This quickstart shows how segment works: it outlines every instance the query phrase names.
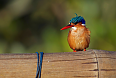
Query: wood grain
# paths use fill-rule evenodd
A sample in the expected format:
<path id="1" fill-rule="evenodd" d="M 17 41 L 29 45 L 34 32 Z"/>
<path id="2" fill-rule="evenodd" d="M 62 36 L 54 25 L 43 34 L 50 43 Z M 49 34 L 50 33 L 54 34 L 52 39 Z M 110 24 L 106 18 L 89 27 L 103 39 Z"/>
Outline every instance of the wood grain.
<path id="1" fill-rule="evenodd" d="M 116 52 L 111 51 L 113 52 L 109 51 L 95 50 L 93 50 L 97 55 L 99 67 L 99 78 L 116 78 Z"/>
<path id="2" fill-rule="evenodd" d="M 72 52 L 54 53 L 44 53 L 43 60 L 42 69 L 41 78 L 116 78 L 116 52 L 100 50 L 89 50 L 85 51 Z M 37 66 L 37 57 L 36 53 L 31 53 L 29 54 L 0 54 L 0 78 L 35 78 Z"/>

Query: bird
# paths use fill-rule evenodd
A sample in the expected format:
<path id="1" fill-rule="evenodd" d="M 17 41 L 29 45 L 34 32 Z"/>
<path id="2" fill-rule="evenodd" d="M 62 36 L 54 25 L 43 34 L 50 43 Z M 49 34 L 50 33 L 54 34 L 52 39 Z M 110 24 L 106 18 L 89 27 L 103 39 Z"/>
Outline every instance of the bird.
<path id="1" fill-rule="evenodd" d="M 85 20 L 82 16 L 78 16 L 75 12 L 76 16 L 77 17 L 74 17 L 70 20 L 69 25 L 66 26 L 61 29 L 61 30 L 65 30 L 66 29 L 71 28 L 69 31 L 67 41 L 68 39 L 68 43 L 70 47 L 73 51 L 73 52 L 82 51 L 84 50 L 85 52 L 87 47 L 88 48 L 89 47 L 90 39 L 90 33 L 91 33 L 88 28 L 86 28 Z"/>

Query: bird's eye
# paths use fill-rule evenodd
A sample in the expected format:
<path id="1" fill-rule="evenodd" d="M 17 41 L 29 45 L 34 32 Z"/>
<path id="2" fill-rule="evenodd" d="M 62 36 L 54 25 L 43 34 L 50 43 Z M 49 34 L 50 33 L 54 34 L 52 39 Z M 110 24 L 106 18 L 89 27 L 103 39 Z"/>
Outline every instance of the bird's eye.
<path id="1" fill-rule="evenodd" d="M 78 22 L 75 23 L 75 24 L 76 25 Z"/>

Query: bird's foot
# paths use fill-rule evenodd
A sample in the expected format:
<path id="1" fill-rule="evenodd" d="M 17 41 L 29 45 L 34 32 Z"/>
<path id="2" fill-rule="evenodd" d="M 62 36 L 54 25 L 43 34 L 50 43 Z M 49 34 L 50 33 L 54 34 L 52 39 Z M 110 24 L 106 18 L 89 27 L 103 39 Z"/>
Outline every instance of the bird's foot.
<path id="1" fill-rule="evenodd" d="M 83 50 L 86 51 L 86 49 Z"/>
<path id="2" fill-rule="evenodd" d="M 77 52 L 74 48 L 73 51 L 73 52 Z"/>

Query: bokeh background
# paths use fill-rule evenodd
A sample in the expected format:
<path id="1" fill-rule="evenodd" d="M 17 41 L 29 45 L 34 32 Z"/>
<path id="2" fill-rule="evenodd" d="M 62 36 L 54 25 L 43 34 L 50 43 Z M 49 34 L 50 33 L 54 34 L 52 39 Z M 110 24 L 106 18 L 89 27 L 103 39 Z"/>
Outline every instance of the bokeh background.
<path id="1" fill-rule="evenodd" d="M 46 53 L 61 52 L 70 52 L 72 51 L 69 46 L 67 41 L 67 37 L 69 29 L 62 31 L 60 29 L 68 24 L 71 18 L 76 16 L 75 14 L 76 12 L 79 16 L 83 16 L 85 18 L 87 27 L 91 32 L 91 40 L 90 45 L 88 49 L 98 49 L 112 51 L 116 51 L 116 0 L 0 0 L 0 53 L 35 53 L 37 50 L 38 52 L 42 51 Z"/>

